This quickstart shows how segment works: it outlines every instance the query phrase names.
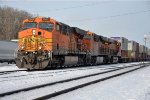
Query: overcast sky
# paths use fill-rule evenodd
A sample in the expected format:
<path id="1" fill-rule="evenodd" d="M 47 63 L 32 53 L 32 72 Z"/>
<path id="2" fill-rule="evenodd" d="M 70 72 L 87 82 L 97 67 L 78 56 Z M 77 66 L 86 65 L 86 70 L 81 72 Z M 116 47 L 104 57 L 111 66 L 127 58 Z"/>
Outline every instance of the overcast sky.
<path id="1" fill-rule="evenodd" d="M 136 41 L 141 44 L 144 44 L 144 34 L 150 34 L 150 1 L 137 0 L 131 1 L 117 1 L 119 0 L 112 1 L 88 0 L 75 0 L 77 1 L 67 0 L 65 1 L 63 0 L 15 0 L 0 0 L 0 5 L 2 6 L 6 5 L 12 7 L 17 8 L 21 10 L 25 10 L 31 13 L 32 14 L 41 16 L 50 17 L 57 20 L 67 24 L 71 26 L 75 26 L 81 28 L 85 30 L 89 30 L 100 35 L 106 36 L 109 37 L 123 37 Z M 148 43 L 147 41 L 147 44 L 150 48 L 150 42 Z"/>

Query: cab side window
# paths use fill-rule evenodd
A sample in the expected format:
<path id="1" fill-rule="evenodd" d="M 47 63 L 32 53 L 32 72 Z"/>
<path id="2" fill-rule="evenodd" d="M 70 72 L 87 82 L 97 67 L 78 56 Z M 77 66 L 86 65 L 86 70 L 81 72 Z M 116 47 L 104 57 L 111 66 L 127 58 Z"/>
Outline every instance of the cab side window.
<path id="1" fill-rule="evenodd" d="M 60 31 L 60 25 L 56 24 L 56 30 L 59 31 Z"/>
<path id="2" fill-rule="evenodd" d="M 67 33 L 67 27 L 64 25 L 63 24 L 61 28 L 62 34 L 66 35 Z"/>

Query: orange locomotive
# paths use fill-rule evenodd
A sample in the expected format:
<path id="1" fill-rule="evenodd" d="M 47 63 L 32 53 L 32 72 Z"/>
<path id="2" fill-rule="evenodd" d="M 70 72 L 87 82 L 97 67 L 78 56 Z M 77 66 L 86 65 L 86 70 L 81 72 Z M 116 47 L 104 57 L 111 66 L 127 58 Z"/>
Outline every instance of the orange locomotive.
<path id="1" fill-rule="evenodd" d="M 120 43 L 114 40 L 110 40 L 110 39 L 99 36 L 91 32 L 80 29 L 76 27 L 71 27 L 68 25 L 62 23 L 50 18 L 38 17 L 34 17 L 36 18 L 32 18 L 24 20 L 22 29 L 18 34 L 19 41 L 18 42 L 18 50 L 16 60 L 16 64 L 19 68 L 36 69 L 44 69 L 48 67 L 64 66 L 81 65 L 85 65 L 98 64 L 102 62 L 112 62 L 113 64 L 114 59 L 119 58 L 118 52 L 119 52 Z"/>

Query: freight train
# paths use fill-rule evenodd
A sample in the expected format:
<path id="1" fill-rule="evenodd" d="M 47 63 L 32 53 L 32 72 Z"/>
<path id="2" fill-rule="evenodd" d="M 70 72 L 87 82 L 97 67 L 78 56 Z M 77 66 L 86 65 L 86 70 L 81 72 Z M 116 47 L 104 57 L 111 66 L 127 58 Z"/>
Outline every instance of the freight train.
<path id="1" fill-rule="evenodd" d="M 131 60 L 129 58 L 121 55 L 121 42 L 118 41 L 117 38 L 108 38 L 94 33 L 89 31 L 86 31 L 77 27 L 72 27 L 66 24 L 57 21 L 51 18 L 40 17 L 36 17 L 34 18 L 30 18 L 23 21 L 22 29 L 18 34 L 18 49 L 17 56 L 15 60 L 16 61 L 16 65 L 20 68 L 35 69 L 42 69 L 60 66 L 70 66 L 75 65 L 73 66 L 88 65 L 94 65 L 102 63 L 115 63 L 120 62 L 127 61 Z M 136 59 L 131 59 L 134 60 L 138 60 Z"/>

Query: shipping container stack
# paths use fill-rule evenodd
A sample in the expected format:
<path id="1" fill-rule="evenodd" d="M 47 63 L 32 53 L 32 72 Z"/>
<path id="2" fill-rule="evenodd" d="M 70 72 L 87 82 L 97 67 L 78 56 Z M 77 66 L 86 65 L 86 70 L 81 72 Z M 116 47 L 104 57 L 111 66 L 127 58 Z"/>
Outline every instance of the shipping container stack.
<path id="1" fill-rule="evenodd" d="M 145 51 L 145 60 L 148 60 L 148 47 L 144 47 L 146 48 Z"/>
<path id="2" fill-rule="evenodd" d="M 144 45 L 140 45 L 139 52 L 140 52 L 139 56 L 140 54 L 140 58 L 143 62 L 143 60 L 146 60 L 146 47 Z"/>
<path id="3" fill-rule="evenodd" d="M 129 61 L 139 61 L 139 43 L 138 43 L 134 41 L 128 41 L 128 53 Z"/>
<path id="4" fill-rule="evenodd" d="M 139 48 L 139 57 L 141 61 L 143 61 L 145 57 L 144 58 L 145 46 L 144 45 L 140 45 Z"/>
<path id="5" fill-rule="evenodd" d="M 148 49 L 148 59 L 150 62 L 150 49 Z"/>

